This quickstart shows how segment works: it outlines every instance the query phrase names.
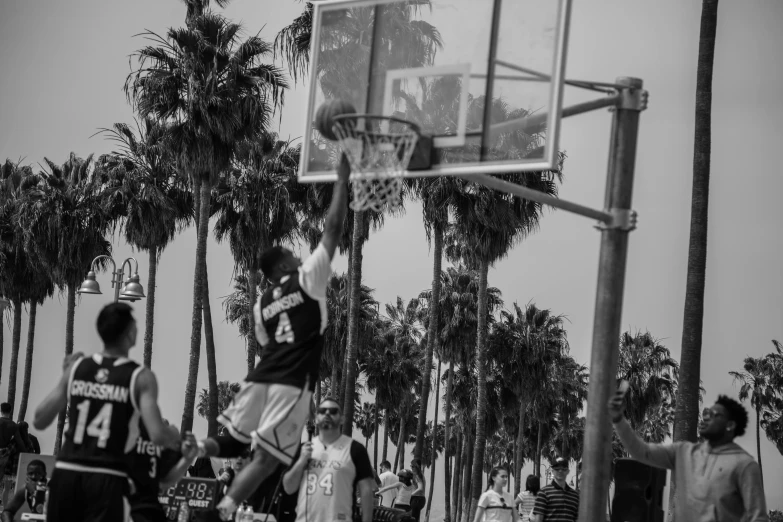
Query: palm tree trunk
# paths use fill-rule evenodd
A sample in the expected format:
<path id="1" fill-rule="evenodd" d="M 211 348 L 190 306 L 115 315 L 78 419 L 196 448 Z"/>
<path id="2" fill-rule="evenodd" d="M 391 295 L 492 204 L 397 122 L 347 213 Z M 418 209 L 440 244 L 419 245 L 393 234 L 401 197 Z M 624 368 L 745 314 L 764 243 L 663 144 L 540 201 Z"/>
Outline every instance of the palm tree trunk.
<path id="1" fill-rule="evenodd" d="M 376 401 L 374 416 L 374 445 L 373 449 L 374 465 L 374 469 L 378 470 L 378 453 L 379 431 L 379 407 Z"/>
<path id="2" fill-rule="evenodd" d="M 17 422 L 22 422 L 25 418 L 28 402 L 33 360 L 34 341 L 35 327 L 37 311 L 37 301 L 31 299 L 28 321 L 28 335 L 25 359 L 25 369 L 24 373 L 22 394 L 17 418 Z"/>
<path id="3" fill-rule="evenodd" d="M 339 368 L 337 362 L 335 361 L 332 367 L 332 374 L 330 380 L 330 387 L 329 392 L 332 397 L 338 400 L 340 396 L 339 379 Z"/>
<path id="4" fill-rule="evenodd" d="M 520 493 L 522 484 L 522 478 L 523 456 L 522 456 L 524 440 L 525 420 L 527 408 L 527 404 L 525 401 L 521 401 L 519 410 L 518 431 L 516 443 L 515 460 L 515 497 Z"/>
<path id="5" fill-rule="evenodd" d="M 444 490 L 445 517 L 443 522 L 451 522 L 451 497 L 450 493 L 451 481 L 451 473 L 449 455 L 450 425 L 451 413 L 452 406 L 451 402 L 453 390 L 453 381 L 454 363 L 450 360 L 449 367 L 449 373 L 447 381 L 447 386 L 445 402 L 444 423 L 445 421 L 444 432 L 444 479 L 445 483 Z"/>
<path id="6" fill-rule="evenodd" d="M 405 424 L 404 411 L 400 411 L 400 419 L 399 434 L 397 446 L 397 452 L 395 457 L 394 472 L 396 473 L 399 464 L 399 469 L 404 469 L 404 443 L 406 434 L 405 433 Z"/>
<path id="7" fill-rule="evenodd" d="M 538 423 L 537 448 L 536 449 L 536 475 L 540 477 L 541 460 L 542 450 L 543 428 L 543 422 L 539 420 Z"/>
<path id="8" fill-rule="evenodd" d="M 561 457 L 568 461 L 570 460 L 568 449 L 568 436 L 570 419 L 568 413 L 564 413 L 560 415 L 563 420 L 563 424 L 562 428 L 563 434 L 563 438 L 561 446 Z"/>
<path id="9" fill-rule="evenodd" d="M 467 457 L 465 460 L 462 484 L 462 503 L 461 518 L 462 522 L 469 522 L 475 519 L 475 514 L 471 517 L 470 509 L 471 501 L 471 497 L 472 471 L 474 467 L 475 457 L 475 434 L 468 433 L 466 437 L 467 441 Z M 481 468 L 479 468 L 479 481 L 481 481 Z"/>
<path id="10" fill-rule="evenodd" d="M 341 385 L 338 389 L 339 393 L 337 397 L 339 403 L 344 405 L 345 401 L 346 394 L 347 378 L 344 378 Z M 341 375 L 345 377 L 348 375 L 349 351 L 346 346 L 344 354 L 341 369 L 342 367 Z"/>
<path id="11" fill-rule="evenodd" d="M 2 373 L 2 369 L 4 346 L 4 334 L 3 321 L 5 317 L 5 311 L 4 307 L 0 304 L 0 376 Z"/>
<path id="12" fill-rule="evenodd" d="M 694 147 L 691 215 L 686 284 L 679 378 L 673 432 L 673 441 L 696 441 L 699 410 L 700 375 L 708 230 L 710 162 L 711 156 L 711 115 L 713 70 L 718 8 L 718 0 L 703 0 L 700 26 L 699 47 L 697 62 Z M 673 517 L 677 489 L 673 475 L 670 489 L 669 518 Z"/>
<path id="13" fill-rule="evenodd" d="M 321 380 L 319 379 L 316 383 L 314 397 L 315 403 L 316 405 L 320 404 L 321 400 Z"/>
<path id="14" fill-rule="evenodd" d="M 216 356 L 209 293 L 208 273 L 206 259 L 204 259 L 203 278 L 203 288 L 204 294 L 202 303 L 203 315 L 207 362 L 208 378 L 208 436 L 212 437 L 218 435 L 218 425 L 217 418 L 219 413 L 219 394 L 217 381 Z M 202 203 L 202 205 L 208 207 L 209 203 Z"/>
<path id="15" fill-rule="evenodd" d="M 467 440 L 463 433 L 463 429 L 459 429 L 457 438 L 458 450 L 455 456 L 454 473 L 452 487 L 452 492 L 453 502 L 451 506 L 452 514 L 452 518 L 455 522 L 460 520 L 461 510 L 461 502 L 462 480 L 464 464 L 467 456 Z"/>
<path id="16" fill-rule="evenodd" d="M 696 441 L 699 412 L 699 395 L 706 263 L 708 230 L 708 215 L 711 143 L 711 117 L 713 66 L 717 23 L 718 0 L 703 0 L 697 65 L 693 173 L 690 232 L 687 272 L 679 382 L 676 405 L 673 439 L 677 441 Z"/>
<path id="17" fill-rule="evenodd" d="M 209 207 L 210 187 L 209 182 L 202 182 L 197 175 L 194 184 L 194 189 L 198 188 L 196 200 L 200 200 L 198 218 L 199 223 L 197 230 L 196 264 L 194 278 L 191 340 L 188 375 L 180 433 L 192 432 L 200 357 L 201 331 L 203 319 L 202 305 L 204 294 L 203 284 L 206 279 L 205 269 L 209 214 Z"/>
<path id="18" fill-rule="evenodd" d="M 147 289 L 147 297 L 145 317 L 145 332 L 144 343 L 143 360 L 146 367 L 151 368 L 154 321 L 155 291 L 156 287 L 156 280 L 158 256 L 158 249 L 154 246 L 149 250 L 148 257 L 149 267 Z"/>
<path id="19" fill-rule="evenodd" d="M 255 336 L 255 319 L 253 311 L 257 298 L 258 275 L 258 271 L 254 269 L 248 270 L 248 290 L 249 304 L 250 308 L 249 313 L 253 327 L 248 340 L 247 353 L 247 368 L 249 374 L 255 367 L 255 361 L 257 353 L 259 353 L 259 348 L 257 340 Z M 320 393 L 317 398 L 320 402 Z"/>
<path id="20" fill-rule="evenodd" d="M 345 396 L 343 409 L 344 413 L 343 434 L 351 436 L 353 426 L 355 387 L 356 389 L 359 321 L 361 283 L 362 279 L 362 269 L 363 228 L 365 212 L 361 211 L 354 213 L 351 266 L 349 311 L 348 315 L 347 366 L 344 380 Z"/>
<path id="21" fill-rule="evenodd" d="M 761 455 L 760 440 L 760 421 L 761 407 L 757 405 L 756 410 L 757 415 L 756 422 L 756 430 L 757 452 L 757 460 L 759 465 L 759 469 L 761 478 L 762 488 L 763 486 L 763 472 Z"/>
<path id="22" fill-rule="evenodd" d="M 17 295 L 13 300 L 14 309 L 12 339 L 12 348 L 9 369 L 9 378 L 7 396 L 7 401 L 13 409 L 15 405 L 15 400 L 18 365 L 18 357 L 21 340 L 22 303 L 21 297 Z"/>
<path id="23" fill-rule="evenodd" d="M 67 310 L 66 323 L 65 346 L 65 356 L 72 355 L 74 340 L 74 326 L 76 299 L 76 284 L 70 282 L 67 286 Z M 57 455 L 61 446 L 65 419 L 67 408 L 63 408 L 58 417 L 54 449 L 53 454 Z"/>
<path id="24" fill-rule="evenodd" d="M 423 448 L 424 434 L 426 429 L 427 411 L 430 390 L 434 348 L 438 342 L 439 322 L 439 308 L 441 288 L 441 271 L 443 240 L 443 227 L 434 222 L 433 227 L 433 274 L 431 298 L 429 305 L 429 318 L 427 343 L 424 362 L 424 367 L 422 371 L 422 381 L 418 423 L 416 435 L 416 444 L 414 450 L 414 459 L 421 459 Z"/>
<path id="25" fill-rule="evenodd" d="M 477 395 L 476 404 L 476 427 L 473 457 L 473 465 L 471 481 L 472 485 L 472 493 L 470 501 L 469 520 L 474 520 L 478 500 L 482 492 L 482 475 L 486 442 L 487 391 L 486 386 L 486 353 L 487 323 L 487 284 L 489 264 L 487 261 L 481 261 L 477 308 L 478 314 L 478 330 L 476 352 Z"/>
<path id="26" fill-rule="evenodd" d="M 425 518 L 425 522 L 429 521 L 432 504 L 432 499 L 434 490 L 435 472 L 435 462 L 437 443 L 438 410 L 439 406 L 439 387 L 441 376 L 441 362 L 439 358 L 438 364 L 435 399 L 436 403 L 435 413 L 434 415 L 432 437 L 432 457 L 430 483 L 430 489 Z M 444 452 L 444 461 L 448 460 Z M 447 443 L 444 438 L 445 443 L 444 448 Z"/>
<path id="27" fill-rule="evenodd" d="M 386 461 L 388 453 L 389 431 L 388 426 L 389 428 L 389 412 L 388 408 L 384 408 L 384 440 L 382 456 L 382 461 Z"/>

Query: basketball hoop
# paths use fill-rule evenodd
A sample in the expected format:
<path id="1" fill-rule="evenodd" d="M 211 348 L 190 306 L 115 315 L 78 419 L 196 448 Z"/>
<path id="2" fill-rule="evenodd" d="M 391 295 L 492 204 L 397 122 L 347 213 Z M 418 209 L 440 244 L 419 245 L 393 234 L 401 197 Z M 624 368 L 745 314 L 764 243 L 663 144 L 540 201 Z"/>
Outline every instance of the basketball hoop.
<path id="1" fill-rule="evenodd" d="M 355 211 L 372 210 L 380 212 L 386 209 L 393 210 L 400 208 L 404 173 L 408 166 L 420 134 L 420 128 L 414 123 L 394 117 L 363 114 L 343 114 L 334 117 L 332 130 L 337 137 L 340 147 L 350 163 L 353 176 L 353 200 L 350 207 Z"/>

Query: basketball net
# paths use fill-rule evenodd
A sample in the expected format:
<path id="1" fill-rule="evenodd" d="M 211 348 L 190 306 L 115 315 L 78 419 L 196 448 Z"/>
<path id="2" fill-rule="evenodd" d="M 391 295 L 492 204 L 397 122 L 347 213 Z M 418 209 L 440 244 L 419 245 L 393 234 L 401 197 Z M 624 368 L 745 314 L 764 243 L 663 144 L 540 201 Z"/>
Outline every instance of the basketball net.
<path id="1" fill-rule="evenodd" d="M 351 114 L 334 117 L 333 133 L 338 137 L 339 145 L 351 165 L 353 193 L 351 208 L 355 211 L 372 210 L 378 212 L 398 209 L 402 202 L 403 175 L 409 163 L 419 136 L 418 127 L 413 123 L 390 117 Z"/>

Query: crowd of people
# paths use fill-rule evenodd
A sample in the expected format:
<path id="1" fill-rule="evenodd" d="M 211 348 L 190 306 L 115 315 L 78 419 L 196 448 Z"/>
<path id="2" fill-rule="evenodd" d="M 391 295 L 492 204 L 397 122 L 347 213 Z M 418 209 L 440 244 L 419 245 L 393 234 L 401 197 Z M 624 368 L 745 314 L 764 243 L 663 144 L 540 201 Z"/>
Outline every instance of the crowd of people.
<path id="1" fill-rule="evenodd" d="M 388 462 L 382 462 L 377 482 L 365 446 L 341 433 L 342 410 L 335 398 L 327 397 L 313 408 L 313 389 L 318 380 L 326 317 L 326 288 L 347 209 L 348 162 L 342 157 L 320 244 L 303 263 L 288 249 L 275 246 L 261 253 L 261 270 L 270 284 L 254 307 L 255 333 L 261 347 L 261 360 L 218 420 L 224 426 L 219 435 L 198 440 L 192 433 L 181 433 L 163 419 L 158 404 L 158 382 L 154 372 L 128 358 L 138 333 L 130 305 L 118 302 L 104 307 L 97 318 L 97 331 L 104 345 L 102 351 L 89 356 L 77 352 L 64 360 L 62 376 L 35 411 L 33 427 L 43 431 L 66 409 L 69 424 L 48 485 L 46 465 L 37 459 L 28 464 L 26 485 L 4 503 L 3 521 L 26 501 L 34 510 L 43 509 L 40 492 L 48 487 L 46 503 L 47 521 L 114 522 L 124 520 L 126 498 L 129 502 L 132 522 L 161 522 L 167 518 L 157 496 L 161 488 L 176 482 L 189 471 L 198 476 L 212 472 L 210 458 L 231 459 L 216 476 L 226 491 L 216 507 L 221 520 L 231 520 L 245 503 L 269 506 L 277 497 L 291 500 L 279 522 L 326 522 L 355 520 L 356 506 L 362 522 L 372 522 L 375 504 L 404 510 L 417 522 L 425 505 L 426 483 L 419 460 L 394 475 Z M 674 470 L 679 498 L 674 510 L 676 522 L 707 519 L 761 521 L 767 517 L 758 463 L 733 441 L 747 427 L 747 413 L 739 403 L 723 396 L 705 413 L 700 432 L 704 440 L 700 443 L 646 444 L 634 433 L 624 418 L 624 391 L 618 391 L 607 406 L 619 437 L 631 456 L 648 464 Z M 499 466 L 491 470 L 488 490 L 478 500 L 475 522 L 547 522 L 576 521 L 579 507 L 579 492 L 566 483 L 570 463 L 559 457 L 552 462 L 553 482 L 542 486 L 536 476 L 527 477 L 525 490 L 514 499 L 506 490 L 510 471 Z M 10 465 L 12 451 L 41 451 L 24 423 L 14 424 L 9 403 L 0 406 L 0 465 Z M 307 421 L 312 419 L 319 431 L 301 443 Z"/>

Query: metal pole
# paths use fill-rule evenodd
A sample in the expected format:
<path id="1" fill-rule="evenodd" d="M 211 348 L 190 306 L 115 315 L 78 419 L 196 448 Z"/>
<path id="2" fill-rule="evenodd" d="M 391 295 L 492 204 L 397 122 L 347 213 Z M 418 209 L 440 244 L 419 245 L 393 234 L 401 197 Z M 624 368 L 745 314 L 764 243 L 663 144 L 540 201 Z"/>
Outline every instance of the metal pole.
<path id="1" fill-rule="evenodd" d="M 119 300 L 120 291 L 120 287 L 124 273 L 124 266 L 114 272 L 114 278 L 113 282 L 114 286 L 114 303 L 117 303 Z"/>
<path id="2" fill-rule="evenodd" d="M 579 522 L 606 521 L 609 483 L 611 479 L 611 452 L 612 428 L 607 409 L 608 398 L 615 388 L 628 243 L 630 227 L 606 226 L 602 227 L 597 290 L 595 306 L 590 375 L 583 458 L 583 475 L 580 481 L 583 486 L 580 496 Z M 647 96 L 641 91 L 642 80 L 634 78 L 618 78 L 617 83 L 627 87 L 620 92 L 623 100 L 618 106 L 614 115 L 612 143 L 607 180 L 612 185 L 607 189 L 608 210 L 630 211 L 631 207 L 639 116 Z"/>

